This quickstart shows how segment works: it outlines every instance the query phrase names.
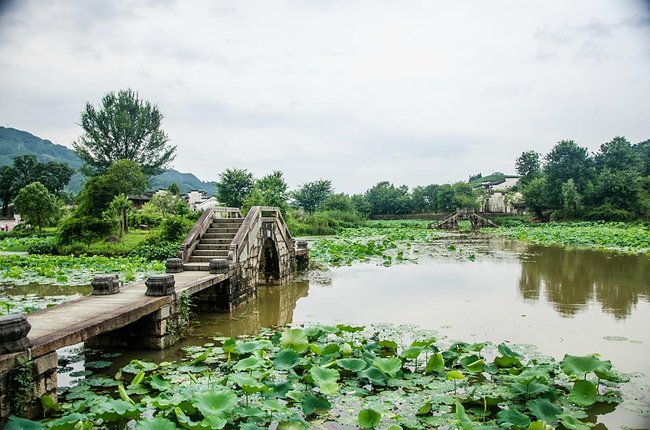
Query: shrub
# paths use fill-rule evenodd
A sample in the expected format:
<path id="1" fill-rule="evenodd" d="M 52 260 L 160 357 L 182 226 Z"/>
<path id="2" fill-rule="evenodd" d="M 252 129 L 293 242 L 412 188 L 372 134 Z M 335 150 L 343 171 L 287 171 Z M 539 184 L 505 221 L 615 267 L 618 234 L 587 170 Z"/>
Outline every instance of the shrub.
<path id="1" fill-rule="evenodd" d="M 628 221 L 633 220 L 635 216 L 630 212 L 623 209 L 619 209 L 614 207 L 611 203 L 607 202 L 590 210 L 587 215 L 587 218 L 592 220 L 613 221 Z"/>
<path id="2" fill-rule="evenodd" d="M 58 235 L 60 243 L 64 245 L 77 241 L 90 242 L 95 239 L 102 238 L 110 234 L 114 226 L 110 221 L 88 216 L 79 217 L 69 218 L 60 225 Z"/>
<path id="3" fill-rule="evenodd" d="M 159 227 L 158 236 L 163 241 L 173 242 L 178 240 L 184 238 L 192 227 L 193 223 L 185 218 L 180 216 L 172 216 L 163 220 Z"/>
<path id="4" fill-rule="evenodd" d="M 58 254 L 59 241 L 57 237 L 53 236 L 48 236 L 50 237 L 34 238 L 28 247 L 28 254 L 36 254 L 45 255 L 47 254 L 54 255 Z"/>
<path id="5" fill-rule="evenodd" d="M 169 258 L 177 257 L 180 246 L 179 242 L 174 242 L 164 241 L 166 242 L 152 243 L 148 243 L 142 244 L 130 252 L 128 255 L 132 257 L 139 257 L 148 260 L 156 260 L 163 261 Z"/>
<path id="6" fill-rule="evenodd" d="M 72 255 L 76 256 L 86 254 L 88 250 L 88 246 L 86 243 L 78 241 L 73 241 L 59 247 L 58 251 L 60 255 Z"/>

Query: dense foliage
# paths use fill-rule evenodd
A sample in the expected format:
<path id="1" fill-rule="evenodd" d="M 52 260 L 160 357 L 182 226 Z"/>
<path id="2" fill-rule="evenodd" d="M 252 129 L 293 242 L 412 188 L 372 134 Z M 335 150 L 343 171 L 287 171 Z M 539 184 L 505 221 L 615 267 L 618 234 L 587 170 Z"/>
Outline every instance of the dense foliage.
<path id="1" fill-rule="evenodd" d="M 176 147 L 168 145 L 168 136 L 161 127 L 163 116 L 158 109 L 147 101 L 141 101 L 136 91 L 128 89 L 109 93 L 103 97 L 101 107 L 97 108 L 87 102 L 81 116 L 81 126 L 84 132 L 73 144 L 75 152 L 85 163 L 85 172 L 94 175 L 105 172 L 117 160 L 129 160 L 138 164 L 146 175 L 153 175 L 161 173 L 175 157 Z"/>
<path id="2" fill-rule="evenodd" d="M 565 355 L 560 362 L 517 345 L 482 343 L 446 342 L 434 333 L 411 328 L 380 325 L 369 328 L 337 325 L 265 331 L 258 337 L 242 339 L 222 338 L 204 346 L 187 348 L 188 357 L 180 362 L 156 364 L 135 359 L 112 377 L 101 374 L 101 369 L 110 366 L 110 354 L 98 361 L 86 363 L 85 377 L 65 393 L 63 402 L 55 405 L 47 396 L 41 400 L 50 417 L 38 423 L 11 416 L 7 428 L 90 428 L 98 425 L 121 428 L 131 421 L 134 429 L 263 429 L 306 429 L 335 423 L 347 427 L 402 429 L 407 428 L 540 428 L 561 425 L 569 429 L 587 430 L 589 409 L 597 402 L 620 403 L 619 385 L 627 378 L 613 370 L 612 364 L 596 355 L 577 356 Z"/>
<path id="3" fill-rule="evenodd" d="M 539 154 L 529 151 L 522 154 L 517 161 L 518 172 L 522 175 L 521 188 L 525 202 L 534 214 L 541 219 L 586 219 L 612 221 L 626 221 L 650 215 L 650 181 L 647 173 L 650 169 L 650 160 L 648 156 L 648 141 L 633 145 L 623 137 L 617 137 L 601 145 L 597 153 L 590 155 L 586 148 L 578 146 L 573 140 L 562 140 L 545 156 L 543 166 L 539 167 Z"/>
<path id="4" fill-rule="evenodd" d="M 35 155 L 26 154 L 17 156 L 13 159 L 11 165 L 4 165 L 0 166 L 0 197 L 3 202 L 2 212 L 3 216 L 7 216 L 10 204 L 15 196 L 25 187 L 34 182 L 40 182 L 46 189 L 50 193 L 58 197 L 70 180 L 74 170 L 64 163 L 55 162 L 51 161 L 47 162 L 40 162 Z"/>
<path id="5" fill-rule="evenodd" d="M 49 192 L 44 185 L 37 181 L 27 185 L 18 192 L 13 202 L 15 210 L 20 213 L 25 221 L 41 230 L 43 226 L 49 225 L 60 213 L 60 204 L 56 196 Z"/>
<path id="6" fill-rule="evenodd" d="M 228 207 L 232 207 L 241 208 L 253 189 L 255 182 L 253 175 L 245 169 L 230 168 L 219 174 L 219 179 L 216 184 L 217 186 L 217 198 L 220 203 Z"/>
<path id="7" fill-rule="evenodd" d="M 511 239 L 546 245 L 556 245 L 585 247 L 633 253 L 650 253 L 650 229 L 647 225 L 622 223 L 589 222 L 569 223 L 558 223 L 553 222 L 544 224 L 501 227 L 494 229 L 483 229 L 483 231 L 505 236 Z"/>

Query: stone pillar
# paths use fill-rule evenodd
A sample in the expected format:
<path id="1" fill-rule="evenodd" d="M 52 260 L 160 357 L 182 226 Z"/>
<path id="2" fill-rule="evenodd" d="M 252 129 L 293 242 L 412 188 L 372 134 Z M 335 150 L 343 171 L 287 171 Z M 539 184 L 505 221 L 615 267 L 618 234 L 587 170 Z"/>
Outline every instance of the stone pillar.
<path id="1" fill-rule="evenodd" d="M 57 355 L 55 351 L 29 361 L 27 353 L 14 360 L 7 361 L 0 369 L 0 423 L 11 414 L 28 418 L 42 417 L 42 406 L 39 398 L 48 394 L 55 402 L 57 398 L 56 392 L 57 384 Z"/>
<path id="2" fill-rule="evenodd" d="M 301 240 L 302 241 L 297 241 L 295 255 L 297 270 L 302 271 L 309 269 L 309 257 L 308 242 Z"/>

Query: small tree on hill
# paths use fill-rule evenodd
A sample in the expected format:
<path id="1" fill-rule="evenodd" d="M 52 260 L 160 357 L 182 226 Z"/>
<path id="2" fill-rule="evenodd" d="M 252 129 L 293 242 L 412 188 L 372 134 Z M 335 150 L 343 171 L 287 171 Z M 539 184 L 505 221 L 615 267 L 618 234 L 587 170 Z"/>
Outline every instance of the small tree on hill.
<path id="1" fill-rule="evenodd" d="M 139 165 L 146 176 L 160 174 L 175 158 L 176 147 L 168 144 L 168 136 L 161 128 L 162 115 L 156 106 L 152 106 L 149 102 L 140 100 L 137 93 L 130 89 L 107 93 L 102 100 L 101 107 L 96 108 L 87 102 L 81 116 L 81 125 L 83 133 L 73 144 L 74 151 L 85 163 L 84 172 L 92 176 L 105 172 L 113 162 L 124 159 L 133 161 Z"/>
<path id="2" fill-rule="evenodd" d="M 33 182 L 19 191 L 15 198 L 13 203 L 15 209 L 29 224 L 37 226 L 39 230 L 58 214 L 59 209 L 59 205 L 55 196 L 49 192 L 45 186 L 39 182 Z"/>

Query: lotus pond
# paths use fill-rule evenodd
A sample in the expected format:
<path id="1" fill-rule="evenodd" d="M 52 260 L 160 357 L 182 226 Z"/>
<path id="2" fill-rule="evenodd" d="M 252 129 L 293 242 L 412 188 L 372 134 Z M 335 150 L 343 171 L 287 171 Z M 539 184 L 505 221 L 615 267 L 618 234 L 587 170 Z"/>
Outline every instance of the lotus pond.
<path id="1" fill-rule="evenodd" d="M 74 359 L 62 359 L 66 416 L 58 419 L 62 412 L 49 410 L 46 425 L 56 428 L 70 428 L 80 420 L 94 421 L 96 426 L 121 427 L 134 416 L 140 416 L 136 428 L 267 428 L 333 428 L 487 428 L 541 428 L 541 423 L 568 428 L 650 428 L 649 390 L 650 355 L 650 257 L 528 244 L 483 235 L 439 233 L 423 229 L 420 223 L 390 228 L 347 232 L 337 238 L 312 240 L 313 257 L 321 268 L 286 286 L 261 288 L 257 298 L 231 314 L 200 314 L 194 319 L 192 336 L 177 348 L 161 352 L 126 350 L 81 351 Z M 288 324 L 300 330 L 270 329 Z"/>

